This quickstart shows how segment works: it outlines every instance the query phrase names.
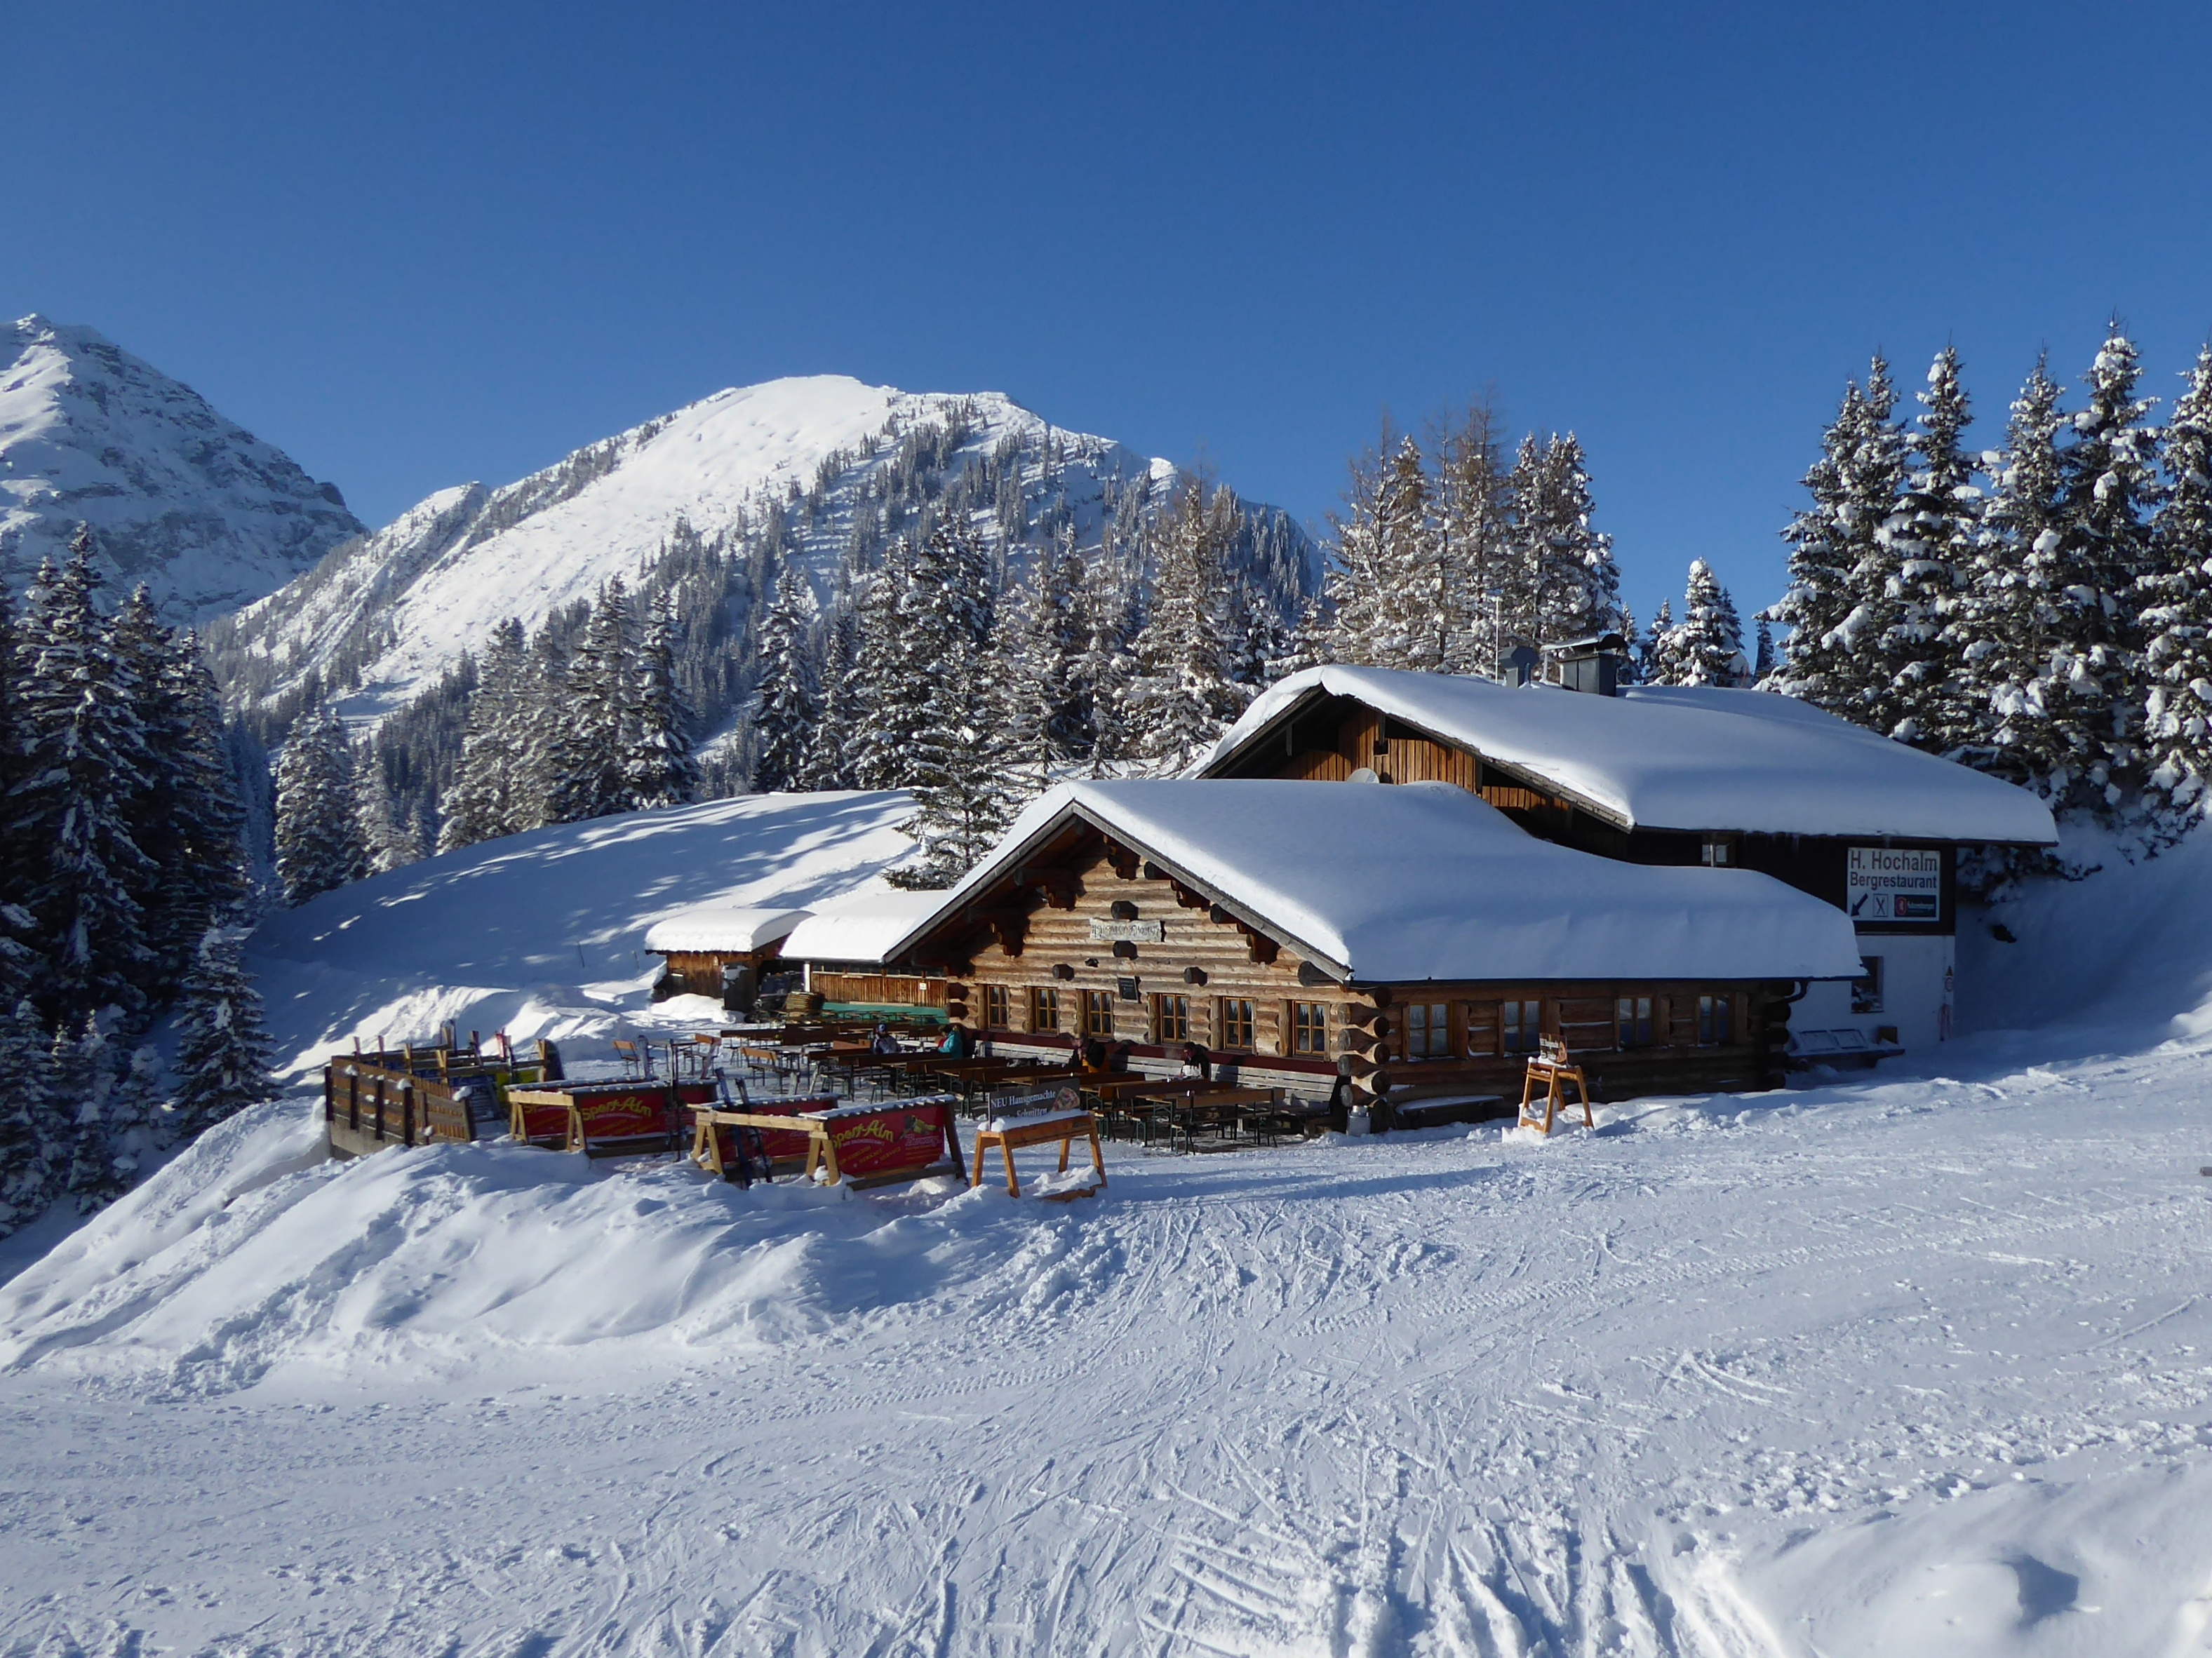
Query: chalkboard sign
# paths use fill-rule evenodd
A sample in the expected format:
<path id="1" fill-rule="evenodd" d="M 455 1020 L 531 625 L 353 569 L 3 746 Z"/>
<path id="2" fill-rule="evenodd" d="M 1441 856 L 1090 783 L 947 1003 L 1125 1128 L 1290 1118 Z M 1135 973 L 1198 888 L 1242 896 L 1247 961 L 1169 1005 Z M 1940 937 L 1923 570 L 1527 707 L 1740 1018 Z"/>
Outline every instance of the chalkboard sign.
<path id="1" fill-rule="evenodd" d="M 1124 977 L 1117 980 L 1118 993 L 1121 1000 L 1135 1004 L 1140 999 L 1137 979 L 1131 977 Z"/>

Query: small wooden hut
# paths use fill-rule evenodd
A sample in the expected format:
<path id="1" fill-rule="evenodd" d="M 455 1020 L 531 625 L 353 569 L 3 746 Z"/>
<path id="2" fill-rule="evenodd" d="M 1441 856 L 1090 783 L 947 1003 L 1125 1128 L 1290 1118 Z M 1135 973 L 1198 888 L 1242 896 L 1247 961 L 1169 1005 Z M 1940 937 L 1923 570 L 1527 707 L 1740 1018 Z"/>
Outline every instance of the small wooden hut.
<path id="1" fill-rule="evenodd" d="M 807 910 L 708 906 L 681 911 L 657 920 L 646 933 L 645 950 L 665 957 L 667 969 L 656 987 L 656 998 L 687 994 L 713 997 L 729 1005 L 749 1007 L 762 975 L 778 957 L 782 942 L 809 914 Z"/>

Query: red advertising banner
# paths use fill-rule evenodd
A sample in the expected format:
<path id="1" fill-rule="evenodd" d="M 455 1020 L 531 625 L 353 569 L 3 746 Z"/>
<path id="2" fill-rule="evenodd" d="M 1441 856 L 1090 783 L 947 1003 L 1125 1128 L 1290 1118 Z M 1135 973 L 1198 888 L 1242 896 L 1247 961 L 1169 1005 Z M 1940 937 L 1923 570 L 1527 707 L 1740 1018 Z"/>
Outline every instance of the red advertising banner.
<path id="1" fill-rule="evenodd" d="M 793 1099 L 775 1099 L 744 1102 L 739 1108 L 749 1114 L 796 1117 L 804 1113 L 819 1112 L 836 1106 L 836 1096 L 822 1096 Z M 790 1132 L 761 1131 L 763 1154 L 774 1162 L 804 1160 L 807 1154 L 811 1136 L 803 1129 Z M 738 1163 L 735 1127 L 720 1123 L 714 1127 L 724 1167 L 735 1168 Z M 710 1098 L 686 1101 L 686 1104 L 714 1102 Z"/>
<path id="2" fill-rule="evenodd" d="M 681 1137 L 690 1127 L 689 1113 L 679 1108 L 714 1102 L 716 1092 L 711 1082 L 691 1082 L 671 1086 L 633 1080 L 619 1080 L 601 1084 L 571 1084 L 559 1088 L 517 1090 L 510 1096 L 514 1116 L 520 1121 L 521 1137 L 532 1145 L 564 1146 L 592 1152 L 629 1142 Z"/>
<path id="3" fill-rule="evenodd" d="M 927 1168 L 946 1156 L 946 1142 L 953 1131 L 950 1103 L 895 1103 L 878 1108 L 851 1107 L 818 1115 L 836 1151 L 838 1172 L 842 1178 L 866 1178 Z"/>

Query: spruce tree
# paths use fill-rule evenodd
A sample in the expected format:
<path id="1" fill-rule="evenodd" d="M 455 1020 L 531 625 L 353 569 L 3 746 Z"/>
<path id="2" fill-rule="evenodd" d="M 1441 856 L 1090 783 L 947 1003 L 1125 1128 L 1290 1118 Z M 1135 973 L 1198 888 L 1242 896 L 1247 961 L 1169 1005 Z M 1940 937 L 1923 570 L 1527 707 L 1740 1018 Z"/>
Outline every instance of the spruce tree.
<path id="1" fill-rule="evenodd" d="M 1942 753 L 1970 742 L 1974 715 L 1953 625 L 1960 611 L 1960 597 L 1971 578 L 1980 526 L 1980 493 L 1972 483 L 1974 467 L 1961 442 L 1972 417 L 1955 349 L 1947 347 L 1930 366 L 1912 448 L 1917 459 L 1894 512 L 1881 532 L 1893 564 L 1890 620 L 1880 640 L 1881 666 L 1869 723 L 1891 737 Z"/>
<path id="2" fill-rule="evenodd" d="M 1084 604 L 1085 567 L 1070 529 L 1037 554 L 1023 616 L 1025 623 L 1018 688 L 1015 737 L 1036 765 L 1050 769 L 1088 759 L 1094 743 L 1091 699 L 1084 671 L 1090 640 Z"/>
<path id="3" fill-rule="evenodd" d="M 360 878 L 368 870 L 368 855 L 361 837 L 351 744 L 338 716 L 326 707 L 319 706 L 304 713 L 294 726 L 280 755 L 276 775 L 276 866 L 288 903 L 295 907 L 315 896 Z"/>
<path id="4" fill-rule="evenodd" d="M 4 1236 L 41 1215 L 57 1194 L 66 1148 L 57 1132 L 59 1114 L 55 1111 L 49 1050 L 38 1012 L 27 998 L 0 1012 L 0 1236 Z"/>
<path id="5" fill-rule="evenodd" d="M 469 701 L 460 755 L 453 784 L 441 799 L 440 852 L 456 850 L 535 826 L 538 817 L 533 797 L 541 791 L 530 774 L 525 731 L 537 714 L 532 661 L 523 625 L 510 617 L 495 626 L 477 665 L 477 686 Z"/>
<path id="6" fill-rule="evenodd" d="M 674 645 L 676 627 L 672 604 L 665 593 L 655 597 L 650 607 L 640 645 L 635 675 L 635 718 L 625 762 L 625 775 L 630 796 L 638 808 L 654 809 L 690 804 L 698 797 L 702 772 L 690 741 L 693 715 L 678 681 Z"/>
<path id="7" fill-rule="evenodd" d="M 1332 622 L 1329 647 L 1334 659 L 1354 665 L 1389 665 L 1394 657 L 1389 588 L 1393 575 L 1392 548 L 1385 526 L 1393 472 L 1388 457 L 1390 432 L 1385 426 L 1384 454 L 1354 457 L 1345 495 L 1346 512 L 1330 516 L 1334 531 L 1326 587 Z"/>
<path id="8" fill-rule="evenodd" d="M 772 603 L 761 625 L 757 645 L 759 683 L 750 717 L 756 745 L 751 787 L 758 793 L 786 792 L 802 787 L 820 708 L 810 635 L 818 610 L 811 587 L 793 564 L 787 563 L 776 580 Z"/>
<path id="9" fill-rule="evenodd" d="M 2203 811 L 2207 782 L 2212 780 L 2212 344 L 2203 348 L 2165 428 L 2160 457 L 2166 488 L 2151 526 L 2151 571 L 2139 582 L 2143 671 L 2149 686 L 2145 705 L 2146 757 L 2149 782 L 2169 807 L 2192 818 Z"/>
<path id="10" fill-rule="evenodd" d="M 110 1046 L 94 1017 L 88 1015 L 74 1039 L 64 1027 L 57 1030 L 52 1052 L 52 1068 L 57 1092 L 69 1129 L 70 1156 L 63 1188 L 81 1213 L 92 1213 L 128 1186 L 128 1171 L 118 1164 L 118 1135 L 112 1135 L 109 1114 L 113 1102 L 114 1069 Z"/>
<path id="11" fill-rule="evenodd" d="M 869 790 L 903 787 L 910 779 L 913 748 L 922 716 L 919 692 L 927 671 L 919 658 L 924 645 L 909 630 L 919 550 L 903 536 L 888 544 L 879 563 L 860 587 L 857 609 L 860 644 L 855 665 L 847 682 L 846 701 L 855 724 L 856 741 L 851 764 L 854 786 Z"/>
<path id="12" fill-rule="evenodd" d="M 1662 600 L 1655 613 L 1650 629 L 1636 647 L 1636 679 L 1641 683 L 1657 686 L 1676 683 L 1677 667 L 1674 654 L 1676 629 L 1673 620 L 1671 601 Z"/>
<path id="13" fill-rule="evenodd" d="M 2160 494 L 2154 431 L 2144 422 L 2151 403 L 2136 396 L 2140 369 L 2135 349 L 2115 323 L 2086 378 L 2089 397 L 2072 423 L 2072 440 L 2061 452 L 2057 546 L 2050 550 L 2042 586 L 2058 617 L 2047 677 L 2065 694 L 2045 696 L 2053 764 L 2046 774 L 2053 800 L 2110 816 L 2142 780 L 2141 725 L 2144 703 L 2135 587 L 2152 566 L 2149 517 Z"/>
<path id="14" fill-rule="evenodd" d="M 1670 629 L 1657 651 L 1659 677 L 1650 683 L 1681 686 L 1732 686 L 1740 683 L 1748 667 L 1742 653 L 1741 626 L 1732 599 L 1704 559 L 1694 560 L 1689 568 L 1682 623 Z"/>
<path id="15" fill-rule="evenodd" d="M 1790 587 L 1769 613 L 1789 629 L 1774 687 L 1860 723 L 1870 723 L 1881 671 L 1880 646 L 1893 617 L 1894 601 L 1887 592 L 1894 560 L 1881 535 L 1896 513 L 1904 477 L 1903 435 L 1893 421 L 1895 398 L 1884 359 L 1874 358 L 1865 389 L 1848 386 L 1837 421 L 1824 436 L 1822 455 L 1803 480 L 1814 502 L 1784 533 L 1791 545 Z"/>
<path id="16" fill-rule="evenodd" d="M 7 848 L 39 937 L 47 941 L 46 970 L 33 993 L 45 1012 L 63 1022 L 112 1005 L 133 1016 L 144 1007 L 155 957 L 145 938 L 145 915 L 136 895 L 151 878 L 151 861 L 131 836 L 131 802 L 148 781 L 138 766 L 145 750 L 137 717 L 138 687 L 94 599 L 100 581 L 90 531 L 80 528 L 60 568 L 45 568 L 19 644 L 23 672 L 20 779 L 13 793 L 15 844 Z"/>
<path id="17" fill-rule="evenodd" d="M 637 803 L 627 774 L 627 762 L 640 730 L 636 698 L 636 654 L 627 588 L 618 575 L 602 586 L 562 680 L 562 701 L 551 742 L 546 816 L 552 823 L 570 823 L 634 810 Z"/>
<path id="18" fill-rule="evenodd" d="M 919 810 L 902 829 L 918 842 L 922 856 L 919 864 L 894 871 L 886 877 L 894 885 L 914 890 L 938 890 L 955 884 L 992 847 L 1012 819 L 1015 808 L 1006 776 L 1008 748 L 985 652 L 963 632 L 951 635 L 946 653 L 921 696 L 924 716 L 911 758 L 913 789 Z"/>
<path id="19" fill-rule="evenodd" d="M 2046 576 L 2040 562 L 2058 543 L 2054 524 L 2061 480 L 2057 435 L 2064 422 L 2058 387 L 2040 357 L 2008 412 L 2005 447 L 1991 459 L 1991 491 L 1984 511 L 1969 572 L 1954 606 L 1950 649 L 1960 667 L 1957 706 L 1963 711 L 1966 726 L 1948 751 L 1949 756 L 2025 786 L 2036 787 L 2044 774 L 2037 760 L 2048 683 L 2044 673 L 2057 616 L 2041 584 Z"/>
<path id="20" fill-rule="evenodd" d="M 422 859 L 423 852 L 419 826 L 404 813 L 392 790 L 381 758 L 373 743 L 368 743 L 355 756 L 356 808 L 366 875 L 389 872 Z"/>
<path id="21" fill-rule="evenodd" d="M 173 1105 L 177 1133 L 186 1139 L 246 1108 L 275 1099 L 280 1095 L 270 1072 L 270 1048 L 262 1022 L 261 999 L 241 966 L 240 939 L 223 929 L 211 929 L 203 938 L 183 991 L 177 1066 L 179 1082 Z"/>
<path id="22" fill-rule="evenodd" d="M 1500 658 L 1492 595 L 1500 588 L 1511 546 L 1512 500 L 1501 443 L 1501 418 L 1487 400 L 1473 405 L 1459 425 L 1443 422 L 1435 436 L 1436 472 L 1432 497 L 1435 583 L 1423 601 L 1434 608 L 1433 627 L 1439 636 L 1437 671 L 1456 675 L 1495 675 Z"/>
<path id="23" fill-rule="evenodd" d="M 804 786 L 810 790 L 840 790 L 855 787 L 853 750 L 859 738 L 854 676 L 859 659 L 860 627 L 857 615 L 842 595 L 823 624 L 820 671 L 821 706 L 811 732 L 804 768 Z"/>

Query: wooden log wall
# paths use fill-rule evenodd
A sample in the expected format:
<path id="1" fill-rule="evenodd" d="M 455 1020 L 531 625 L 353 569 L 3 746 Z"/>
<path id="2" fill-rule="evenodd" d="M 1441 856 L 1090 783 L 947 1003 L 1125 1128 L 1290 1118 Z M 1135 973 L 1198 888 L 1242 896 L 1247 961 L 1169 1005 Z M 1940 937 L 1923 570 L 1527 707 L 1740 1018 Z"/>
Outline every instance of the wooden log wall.
<path id="1" fill-rule="evenodd" d="M 891 975 L 839 974 L 817 971 L 811 975 L 811 985 L 827 1002 L 943 1008 L 946 999 L 945 981 L 937 978 Z"/>
<path id="2" fill-rule="evenodd" d="M 1587 1063 L 1607 1098 L 1660 1090 L 1753 1089 L 1772 1085 L 1786 1029 L 1788 987 L 1679 983 L 1524 984 L 1480 981 L 1360 988 L 1324 980 L 1291 950 L 1262 939 L 1124 847 L 1079 856 L 1048 879 L 1041 872 L 1021 891 L 979 896 L 971 923 L 976 931 L 947 988 L 950 1013 L 981 1029 L 1071 1044 L 1085 1036 L 1085 993 L 1103 997 L 1112 1041 L 1171 1055 L 1182 1038 L 1162 1039 L 1155 998 L 1187 998 L 1187 1039 L 1205 1044 L 1218 1058 L 1349 1059 L 1355 1095 L 1370 1100 L 1389 1090 L 1495 1092 L 1517 1099 L 1526 1055 L 1540 1031 L 1560 1035 Z M 1405 1005 L 1443 1007 L 1447 1053 L 1414 1054 L 1407 1042 Z M 1326 1039 L 1322 1054 L 1298 1053 L 1294 1040 L 1299 1005 L 1319 1009 Z M 1700 1042 L 1699 997 L 1720 997 L 1727 1007 L 1727 1042 Z M 1233 1042 L 1224 1000 L 1251 1003 L 1250 1045 Z M 1146 932 L 1157 921 L 1162 936 L 1115 942 L 1091 937 L 1092 922 Z M 1327 1093 L 1334 1067 L 1300 1072 L 1304 1091 Z M 1639 1002 L 1650 1003 L 1648 1041 L 1638 1025 Z M 1627 1029 L 1617 1022 L 1620 998 L 1631 999 Z"/>

